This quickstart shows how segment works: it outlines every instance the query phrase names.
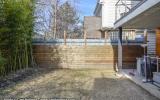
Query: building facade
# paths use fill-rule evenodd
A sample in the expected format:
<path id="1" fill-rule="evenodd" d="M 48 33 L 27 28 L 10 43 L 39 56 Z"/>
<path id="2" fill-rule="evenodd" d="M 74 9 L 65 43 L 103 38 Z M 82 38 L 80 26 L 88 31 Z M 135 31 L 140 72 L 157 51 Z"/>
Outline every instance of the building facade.
<path id="1" fill-rule="evenodd" d="M 87 39 L 99 39 L 103 38 L 103 36 L 100 30 L 101 26 L 101 17 L 93 16 L 87 16 L 85 17 L 84 18 L 84 29 L 87 35 L 86 36 Z"/>

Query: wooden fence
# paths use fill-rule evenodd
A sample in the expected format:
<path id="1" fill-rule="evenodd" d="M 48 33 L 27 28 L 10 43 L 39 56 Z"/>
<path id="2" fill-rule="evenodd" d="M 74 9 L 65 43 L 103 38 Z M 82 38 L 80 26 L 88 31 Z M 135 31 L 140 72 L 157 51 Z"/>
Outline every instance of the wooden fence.
<path id="1" fill-rule="evenodd" d="M 34 44 L 33 46 L 34 56 L 37 64 L 41 67 L 63 68 L 98 68 L 113 69 L 115 70 L 117 66 L 118 56 L 118 46 L 116 45 L 94 45 L 78 46 L 70 45 L 64 46 L 66 45 L 62 45 L 48 44 L 42 43 L 40 44 Z M 135 68 L 136 66 L 136 59 L 137 57 L 141 57 L 143 54 L 143 48 L 139 45 L 123 45 L 123 68 Z"/>

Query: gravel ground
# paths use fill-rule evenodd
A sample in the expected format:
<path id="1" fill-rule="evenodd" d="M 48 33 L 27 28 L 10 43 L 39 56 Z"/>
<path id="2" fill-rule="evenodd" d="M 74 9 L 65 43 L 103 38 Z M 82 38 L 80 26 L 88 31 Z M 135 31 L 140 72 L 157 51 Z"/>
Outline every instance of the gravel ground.
<path id="1" fill-rule="evenodd" d="M 7 82 L 11 84 L 5 85 L 0 87 L 0 100 L 3 98 L 73 98 L 70 100 L 159 100 L 153 96 L 143 89 L 125 78 L 120 78 L 116 77 L 114 73 L 106 70 L 91 70 L 87 69 L 83 70 L 50 70 L 41 69 L 39 70 L 33 71 L 32 74 L 22 74 L 24 78 L 19 80 L 21 81 L 14 81 L 12 78 L 12 82 Z M 24 75 L 28 75 L 25 78 Z"/>

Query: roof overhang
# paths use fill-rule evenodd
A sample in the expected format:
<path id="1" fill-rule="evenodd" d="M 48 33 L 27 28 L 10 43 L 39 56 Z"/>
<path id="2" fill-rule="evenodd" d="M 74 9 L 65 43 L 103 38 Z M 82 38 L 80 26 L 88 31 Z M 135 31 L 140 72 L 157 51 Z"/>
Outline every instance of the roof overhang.
<path id="1" fill-rule="evenodd" d="M 139 4 L 124 16 L 115 22 L 115 28 L 121 27 L 125 28 L 129 28 L 132 29 L 130 28 L 138 29 L 142 28 L 153 29 L 159 27 L 160 27 L 160 0 L 145 0 Z"/>

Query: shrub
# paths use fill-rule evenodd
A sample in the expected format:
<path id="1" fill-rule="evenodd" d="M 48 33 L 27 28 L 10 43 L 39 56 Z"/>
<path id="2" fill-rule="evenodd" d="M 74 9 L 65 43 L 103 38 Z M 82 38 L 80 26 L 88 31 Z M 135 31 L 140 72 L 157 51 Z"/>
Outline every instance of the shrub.
<path id="1" fill-rule="evenodd" d="M 6 59 L 6 64 L 4 69 L 4 64 L 5 60 L 2 56 L 0 59 L 0 67 L 1 73 L 5 72 L 6 74 L 14 71 L 14 72 L 20 69 L 27 68 L 33 65 L 32 50 L 32 38 L 34 27 L 34 0 L 0 0 L 0 50 L 4 49 L 5 53 L 3 51 L 2 54 Z"/>

